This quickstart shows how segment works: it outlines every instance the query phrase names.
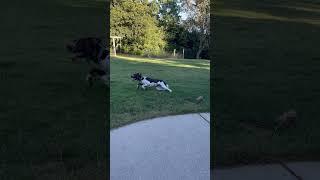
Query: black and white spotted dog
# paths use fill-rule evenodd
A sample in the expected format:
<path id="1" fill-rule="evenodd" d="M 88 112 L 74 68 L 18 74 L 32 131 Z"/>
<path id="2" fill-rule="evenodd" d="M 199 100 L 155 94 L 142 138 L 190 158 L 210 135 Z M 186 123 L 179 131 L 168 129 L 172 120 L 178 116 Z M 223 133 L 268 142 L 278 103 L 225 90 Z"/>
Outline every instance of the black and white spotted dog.
<path id="1" fill-rule="evenodd" d="M 92 37 L 88 37 L 86 38 L 82 38 L 74 40 L 66 46 L 67 50 L 75 55 L 76 56 L 72 57 L 72 61 L 74 61 L 78 59 L 86 59 L 87 63 L 90 65 L 90 69 L 87 75 L 86 79 L 91 87 L 92 85 L 94 80 L 102 80 L 107 86 L 109 82 L 108 70 L 109 64 L 109 52 L 106 47 L 105 48 L 102 44 L 102 40 L 99 38 Z"/>
<path id="2" fill-rule="evenodd" d="M 173 90 L 169 89 L 169 85 L 164 81 L 162 80 L 154 79 L 144 76 L 143 77 L 140 73 L 136 73 L 132 75 L 131 74 L 131 78 L 139 82 L 137 86 L 137 90 L 140 86 L 142 89 L 146 89 L 146 87 L 156 87 L 157 90 L 166 90 L 170 92 Z"/>

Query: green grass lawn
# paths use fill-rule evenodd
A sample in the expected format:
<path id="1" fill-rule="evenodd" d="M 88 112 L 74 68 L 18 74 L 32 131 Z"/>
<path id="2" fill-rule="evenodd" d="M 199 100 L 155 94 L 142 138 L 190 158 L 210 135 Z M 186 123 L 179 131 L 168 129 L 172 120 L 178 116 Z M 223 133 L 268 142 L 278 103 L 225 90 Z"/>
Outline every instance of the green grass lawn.
<path id="1" fill-rule="evenodd" d="M 111 107 L 110 105 L 111 120 L 110 124 L 111 128 L 117 127 L 140 120 L 156 117 L 169 115 L 180 114 L 195 112 L 206 112 L 210 111 L 210 91 L 209 87 L 210 71 L 210 61 L 206 60 L 169 59 L 153 59 L 134 57 L 117 56 L 111 58 L 111 87 L 110 91 L 111 99 L 110 98 Z M 143 75 L 147 75 L 154 78 L 165 80 L 173 91 L 172 93 L 165 91 L 158 91 L 154 88 L 149 88 L 145 91 L 141 89 L 136 90 L 137 81 L 133 81 L 130 77 L 134 72 L 139 72 Z M 197 103 L 196 98 L 203 95 L 204 101 Z"/>
<path id="2" fill-rule="evenodd" d="M 217 1 L 212 11 L 214 19 L 213 57 L 215 65 L 213 72 L 213 106 L 216 126 L 212 131 L 215 135 L 212 159 L 212 163 L 218 166 L 248 163 L 256 163 L 265 159 L 274 158 L 282 160 L 320 160 L 320 145 L 319 141 L 320 135 L 320 115 L 318 111 L 320 104 L 319 98 L 320 94 L 320 84 L 318 83 L 320 75 L 320 52 L 317 45 L 320 40 L 320 6 L 319 1 L 299 1 L 295 0 L 283 1 L 230 0 L 230 1 Z M 297 127 L 284 130 L 277 135 L 272 136 L 275 118 L 291 108 L 297 111 L 298 118 Z"/>
<path id="3" fill-rule="evenodd" d="M 1 3 L 0 55 L 0 138 L 0 179 L 85 179 L 106 179 L 106 167 L 107 160 L 106 137 L 108 126 L 106 120 L 108 105 L 106 97 L 108 93 L 103 85 L 98 85 L 84 93 L 85 78 L 88 68 L 86 63 L 72 63 L 65 49 L 65 43 L 72 39 L 85 36 L 103 36 L 106 32 L 105 1 L 92 1 L 87 7 L 85 1 L 72 1 L 66 0 L 42 1 L 38 0 L 26 1 L 18 1 L 14 0 Z"/>

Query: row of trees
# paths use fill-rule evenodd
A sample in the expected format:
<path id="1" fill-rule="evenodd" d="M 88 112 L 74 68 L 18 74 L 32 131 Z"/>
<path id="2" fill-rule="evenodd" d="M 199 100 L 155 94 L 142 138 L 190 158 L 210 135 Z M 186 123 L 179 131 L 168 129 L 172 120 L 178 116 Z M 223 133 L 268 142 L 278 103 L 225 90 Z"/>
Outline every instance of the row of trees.
<path id="1" fill-rule="evenodd" d="M 151 55 L 161 56 L 173 51 L 175 49 L 180 50 L 185 48 L 185 58 L 208 58 L 209 38 L 210 33 L 209 26 L 209 0 L 111 0 L 111 10 L 110 31 L 111 35 L 123 37 L 122 42 L 121 50 L 125 53 L 140 55 Z M 184 14 L 183 19 L 181 16 L 182 12 Z"/>

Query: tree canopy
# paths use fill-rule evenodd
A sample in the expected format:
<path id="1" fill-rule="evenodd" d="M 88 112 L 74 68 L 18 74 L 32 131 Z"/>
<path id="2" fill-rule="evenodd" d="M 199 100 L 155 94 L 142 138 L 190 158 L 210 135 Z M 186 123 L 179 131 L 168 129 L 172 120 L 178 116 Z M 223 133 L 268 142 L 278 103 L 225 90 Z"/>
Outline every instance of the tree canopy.
<path id="1" fill-rule="evenodd" d="M 144 1 L 118 1 L 114 3 L 111 12 L 110 31 L 112 35 L 123 36 L 123 48 L 124 52 L 136 54 L 140 55 L 151 54 L 158 54 L 162 52 L 165 46 L 164 35 L 163 29 L 159 27 L 156 17 L 154 15 L 154 7 L 151 3 Z"/>
<path id="2" fill-rule="evenodd" d="M 190 6 L 189 0 L 112 0 L 111 4 L 110 35 L 119 36 L 123 37 L 121 50 L 125 53 L 140 55 L 162 55 L 170 53 L 175 49 L 181 53 L 182 47 L 186 51 L 185 58 L 208 58 L 207 54 L 209 30 L 204 22 L 208 22 L 208 9 L 204 6 L 210 1 L 206 0 L 192 0 L 197 2 L 196 7 Z M 189 15 L 185 20 L 182 20 L 181 15 L 182 11 Z M 194 19 L 190 17 L 197 17 Z"/>

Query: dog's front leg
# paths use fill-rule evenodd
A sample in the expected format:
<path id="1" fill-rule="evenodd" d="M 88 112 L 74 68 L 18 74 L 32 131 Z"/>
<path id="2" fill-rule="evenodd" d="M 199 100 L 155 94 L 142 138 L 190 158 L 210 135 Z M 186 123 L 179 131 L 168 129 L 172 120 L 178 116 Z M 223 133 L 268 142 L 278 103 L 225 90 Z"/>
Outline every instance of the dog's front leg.
<path id="1" fill-rule="evenodd" d="M 146 86 L 144 85 L 141 86 L 143 90 L 146 90 Z"/>
<path id="2" fill-rule="evenodd" d="M 137 89 L 139 89 L 139 87 L 143 85 L 143 84 L 139 82 L 137 85 Z"/>
<path id="3" fill-rule="evenodd" d="M 89 87 L 92 87 L 93 83 L 93 76 L 89 73 L 86 78 L 87 83 L 88 81 Z"/>

